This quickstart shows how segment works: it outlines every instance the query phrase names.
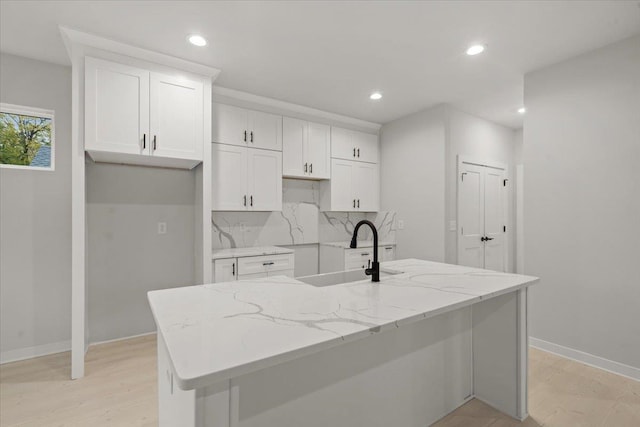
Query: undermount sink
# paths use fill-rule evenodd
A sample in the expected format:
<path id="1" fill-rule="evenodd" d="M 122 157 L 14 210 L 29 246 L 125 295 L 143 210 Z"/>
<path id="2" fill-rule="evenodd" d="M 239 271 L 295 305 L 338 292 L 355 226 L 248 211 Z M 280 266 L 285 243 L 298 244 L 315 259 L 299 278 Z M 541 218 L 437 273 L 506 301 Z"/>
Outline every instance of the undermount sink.
<path id="1" fill-rule="evenodd" d="M 350 270 L 300 277 L 296 278 L 297 280 L 317 287 L 321 287 L 366 280 L 371 280 L 371 276 L 367 276 L 364 269 L 359 269 L 355 270 Z M 400 274 L 400 271 L 388 270 L 380 270 L 380 278 Z"/>

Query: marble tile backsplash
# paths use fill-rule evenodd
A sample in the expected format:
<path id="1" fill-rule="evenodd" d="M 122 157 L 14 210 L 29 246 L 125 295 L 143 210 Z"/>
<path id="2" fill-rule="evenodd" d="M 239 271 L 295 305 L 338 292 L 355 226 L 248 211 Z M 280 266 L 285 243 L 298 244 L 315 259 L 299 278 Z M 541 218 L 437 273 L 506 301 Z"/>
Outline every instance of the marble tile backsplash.
<path id="1" fill-rule="evenodd" d="M 319 201 L 319 191 L 320 183 L 312 181 L 284 179 L 283 184 L 283 212 L 212 212 L 212 233 L 213 249 L 273 245 L 287 245 L 310 244 L 322 242 L 350 240 L 355 224 L 362 219 L 368 219 L 376 225 L 381 240 L 395 241 L 395 212 L 361 213 L 320 212 Z M 368 229 L 361 238 L 369 238 Z"/>

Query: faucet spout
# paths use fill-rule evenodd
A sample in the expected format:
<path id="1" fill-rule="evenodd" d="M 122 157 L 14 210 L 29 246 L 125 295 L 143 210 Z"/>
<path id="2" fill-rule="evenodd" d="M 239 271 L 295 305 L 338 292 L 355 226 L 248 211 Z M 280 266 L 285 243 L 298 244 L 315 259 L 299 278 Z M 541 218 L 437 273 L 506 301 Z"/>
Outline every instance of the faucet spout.
<path id="1" fill-rule="evenodd" d="M 378 248 L 378 235 L 377 230 L 374 224 L 367 220 L 362 220 L 357 223 L 355 227 L 350 245 L 350 248 L 357 248 L 357 236 L 359 228 L 363 225 L 367 225 L 371 228 L 373 235 L 373 243 L 374 257 L 371 268 L 367 268 L 364 273 L 372 276 L 372 282 L 379 282 L 379 275 Z"/>

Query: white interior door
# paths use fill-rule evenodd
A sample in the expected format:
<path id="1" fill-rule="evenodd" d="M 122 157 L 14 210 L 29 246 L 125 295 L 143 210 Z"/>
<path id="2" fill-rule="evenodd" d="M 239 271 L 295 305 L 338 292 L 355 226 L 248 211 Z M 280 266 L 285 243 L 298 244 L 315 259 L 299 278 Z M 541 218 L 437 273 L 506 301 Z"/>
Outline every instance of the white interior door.
<path id="1" fill-rule="evenodd" d="M 484 223 L 485 231 L 485 245 L 484 268 L 497 271 L 506 271 L 506 262 L 505 227 L 506 221 L 504 211 L 504 195 L 505 191 L 504 182 L 504 171 L 500 169 L 485 167 L 484 192 L 484 203 L 485 219 Z"/>
<path id="2" fill-rule="evenodd" d="M 150 113 L 151 153 L 155 156 L 196 160 L 202 160 L 204 134 L 203 121 L 203 83 L 156 73 L 151 73 L 150 97 L 151 101 Z"/>
<path id="3" fill-rule="evenodd" d="M 282 151 L 282 116 L 256 111 L 249 111 L 249 128 L 248 145 L 253 148 L 257 148 Z"/>
<path id="4" fill-rule="evenodd" d="M 458 249 L 458 264 L 473 267 L 484 268 L 484 175 L 483 167 L 469 164 L 463 163 L 458 178 L 458 190 L 459 194 L 458 201 L 459 230 Z"/>
<path id="5" fill-rule="evenodd" d="M 282 153 L 276 151 L 256 149 L 248 149 L 248 185 L 249 205 L 247 209 L 257 211 L 282 211 Z"/>
<path id="6" fill-rule="evenodd" d="M 462 162 L 459 165 L 458 188 L 458 264 L 462 265 L 499 271 L 506 271 L 506 229 L 505 192 L 505 169 Z"/>
<path id="7" fill-rule="evenodd" d="M 285 117 L 283 119 L 283 147 L 282 151 L 283 157 L 283 175 L 291 177 L 306 177 L 304 168 L 305 158 L 304 148 L 307 141 L 307 122 L 302 120 Z"/>
<path id="8" fill-rule="evenodd" d="M 87 57 L 85 61 L 85 150 L 99 150 L 130 154 L 149 154 L 149 72 L 141 69 L 98 59 Z"/>
<path id="9" fill-rule="evenodd" d="M 320 179 L 330 179 L 330 143 L 331 145 L 330 127 L 326 125 L 308 122 L 308 139 L 306 147 L 306 157 L 309 164 L 309 176 Z"/>
<path id="10" fill-rule="evenodd" d="M 247 199 L 248 195 L 247 186 L 247 148 L 231 145 L 212 143 L 212 210 L 235 211 L 240 211 L 247 210 Z"/>

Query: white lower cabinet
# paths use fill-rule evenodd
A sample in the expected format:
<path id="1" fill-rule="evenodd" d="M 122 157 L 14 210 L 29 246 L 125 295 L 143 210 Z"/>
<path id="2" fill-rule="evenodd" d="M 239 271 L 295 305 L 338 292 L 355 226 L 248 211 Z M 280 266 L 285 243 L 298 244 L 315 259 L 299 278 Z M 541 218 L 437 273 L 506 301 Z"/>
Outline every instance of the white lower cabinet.
<path id="1" fill-rule="evenodd" d="M 257 149 L 224 144 L 212 143 L 212 210 L 217 211 L 282 211 L 282 153 L 277 151 Z"/>
<path id="2" fill-rule="evenodd" d="M 280 254 L 276 255 L 252 256 L 246 257 L 219 259 L 213 260 L 213 278 L 214 283 L 248 279 L 254 279 L 282 275 L 290 277 L 294 277 L 295 259 L 294 254 Z"/>
<path id="3" fill-rule="evenodd" d="M 374 212 L 379 210 L 379 198 L 380 188 L 378 164 L 338 159 L 332 159 L 331 169 L 332 173 L 331 180 L 322 183 L 321 192 L 321 211 L 357 212 Z"/>
<path id="4" fill-rule="evenodd" d="M 374 252 L 373 247 L 354 248 L 354 249 L 328 245 L 320 244 L 320 273 L 326 273 L 339 271 L 370 268 L 374 258 Z M 389 244 L 385 245 L 380 245 L 378 249 L 378 256 L 379 262 L 390 261 L 395 260 L 395 244 Z"/>

